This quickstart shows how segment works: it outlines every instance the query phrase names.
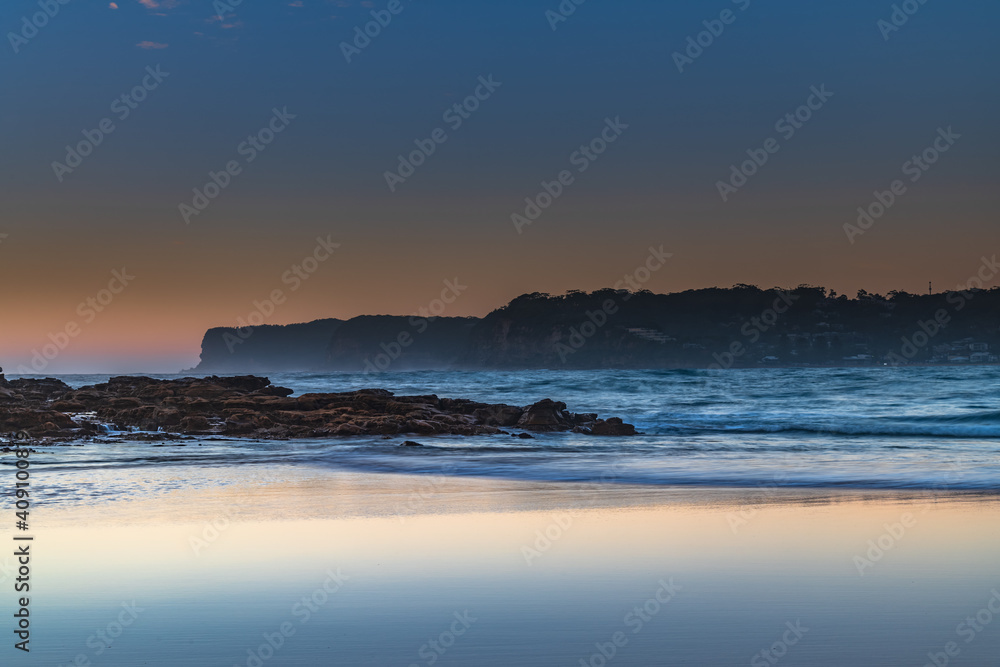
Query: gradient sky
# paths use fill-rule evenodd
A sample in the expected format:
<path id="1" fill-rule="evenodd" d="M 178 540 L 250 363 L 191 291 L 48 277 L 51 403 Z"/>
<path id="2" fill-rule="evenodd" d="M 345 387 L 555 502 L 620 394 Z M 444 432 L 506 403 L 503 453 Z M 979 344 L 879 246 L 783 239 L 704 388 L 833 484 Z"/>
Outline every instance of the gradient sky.
<path id="1" fill-rule="evenodd" d="M 39 7 L 37 1 L 9 0 L 0 9 L 1 46 L 0 271 L 2 276 L 0 362 L 10 373 L 72 322 L 81 329 L 43 372 L 176 370 L 196 364 L 202 333 L 210 326 L 233 325 L 276 288 L 287 298 L 265 321 L 276 324 L 377 313 L 408 314 L 436 299 L 448 278 L 468 286 L 446 315 L 482 315 L 523 292 L 608 287 L 645 261 L 651 244 L 674 255 L 644 286 L 662 292 L 743 282 L 766 286 L 825 285 L 841 292 L 944 289 L 965 281 L 997 248 L 998 48 L 994 33 L 1000 7 L 990 0 L 929 0 L 886 41 L 876 22 L 893 14 L 892 3 L 867 0 L 815 3 L 798 0 L 587 1 L 553 31 L 546 16 L 559 0 L 493 2 L 401 0 L 402 11 L 348 64 L 340 47 L 388 1 L 244 0 L 219 20 L 208 0 L 70 1 L 15 53 L 10 38 Z M 901 166 L 950 125 L 962 138 L 865 234 L 850 244 L 842 227 L 901 175 Z M 510 216 L 569 164 L 570 153 L 599 134 L 608 116 L 630 126 L 530 227 L 517 234 Z M 244 169 L 204 212 L 185 223 L 177 206 L 234 158 Z M 393 194 L 383 173 L 440 126 L 450 138 Z M 715 184 L 771 136 L 782 149 L 725 203 Z M 51 166 L 106 117 L 117 127 L 60 183 Z M 835 94 L 791 139 L 783 140 L 773 125 L 822 85 Z M 726 8 L 737 18 L 681 73 L 672 56 Z M 296 118 L 248 165 L 238 146 L 285 106 Z M 313 251 L 319 235 L 342 245 L 297 291 L 281 276 Z M 502 85 L 455 131 L 441 115 L 490 75 Z M 141 83 L 148 67 L 170 73 L 123 121 L 110 108 L 116 98 Z M 136 279 L 90 322 L 77 305 L 98 293 L 123 266 Z"/>

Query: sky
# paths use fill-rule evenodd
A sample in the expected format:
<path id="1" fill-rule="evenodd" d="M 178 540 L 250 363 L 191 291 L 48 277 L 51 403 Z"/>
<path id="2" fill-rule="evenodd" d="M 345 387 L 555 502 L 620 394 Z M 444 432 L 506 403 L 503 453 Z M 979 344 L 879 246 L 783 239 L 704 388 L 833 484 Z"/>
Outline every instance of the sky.
<path id="1" fill-rule="evenodd" d="M 671 256 L 641 284 L 657 293 L 742 283 L 770 286 L 822 285 L 842 293 L 943 290 L 965 283 L 997 249 L 998 45 L 993 32 L 1000 6 L 988 0 L 806 3 L 799 0 L 587 1 L 303 0 L 120 0 L 116 2 L 7 0 L 0 9 L 0 91 L 0 318 L 0 363 L 9 372 L 33 362 L 40 373 L 174 371 L 196 365 L 203 331 L 248 320 L 278 324 L 370 314 L 412 314 L 455 284 L 462 286 L 444 314 L 482 316 L 522 293 L 608 288 L 643 265 L 654 250 Z M 858 221 L 860 208 L 878 214 Z"/>

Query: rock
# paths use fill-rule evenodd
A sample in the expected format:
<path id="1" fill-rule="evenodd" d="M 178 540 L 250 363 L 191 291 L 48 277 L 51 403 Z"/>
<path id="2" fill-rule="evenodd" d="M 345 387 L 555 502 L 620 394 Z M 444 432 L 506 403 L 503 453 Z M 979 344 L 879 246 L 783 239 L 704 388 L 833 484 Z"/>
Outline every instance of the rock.
<path id="1" fill-rule="evenodd" d="M 106 405 L 111 408 L 116 409 L 120 409 L 137 408 L 143 405 L 143 401 L 136 397 L 128 397 L 112 398 L 106 401 Z"/>
<path id="2" fill-rule="evenodd" d="M 251 433 L 256 429 L 256 425 L 251 421 L 247 415 L 242 414 L 235 415 L 227 419 L 223 427 L 223 432 L 228 435 L 247 435 Z"/>
<path id="3" fill-rule="evenodd" d="M 620 418 L 613 417 L 606 420 L 596 420 L 590 429 L 592 435 L 611 436 L 620 436 L 637 435 L 634 426 L 623 422 Z"/>
<path id="4" fill-rule="evenodd" d="M 190 433 L 193 432 L 207 432 L 211 429 L 209 420 L 205 417 L 196 415 L 183 418 L 180 422 L 180 428 L 182 432 Z"/>
<path id="5" fill-rule="evenodd" d="M 27 431 L 32 434 L 75 428 L 75 424 L 69 416 L 54 410 L 46 409 L 15 407 L 17 408 L 0 408 L 0 422 L 4 427 L 5 431 Z"/>
<path id="6" fill-rule="evenodd" d="M 420 443 L 414 441 L 406 440 L 399 446 L 404 447 L 421 447 L 425 446 Z"/>
<path id="7" fill-rule="evenodd" d="M 89 435 L 97 435 L 104 432 L 100 424 L 87 420 L 79 422 L 79 425 L 82 432 Z"/>
<path id="8" fill-rule="evenodd" d="M 524 413 L 522 408 L 500 404 L 488 406 L 474 410 L 471 414 L 481 423 L 496 426 L 516 426 Z"/>
<path id="9" fill-rule="evenodd" d="M 90 410 L 96 410 L 112 398 L 113 394 L 105 391 L 87 390 L 82 389 L 66 393 L 57 403 L 62 401 L 82 404 L 85 408 L 79 411 Z M 69 409 L 55 408 L 63 411 L 74 412 L 75 410 Z M 54 402 L 53 406 L 57 405 Z"/>
<path id="10" fill-rule="evenodd" d="M 338 426 L 333 430 L 333 434 L 338 435 L 358 435 L 364 432 L 362 428 L 352 423 L 345 423 Z"/>
<path id="11" fill-rule="evenodd" d="M 69 415 L 93 411 L 102 422 L 115 425 L 117 432 L 135 426 L 143 430 L 202 435 L 210 433 L 270 439 L 369 435 L 389 437 L 399 434 L 447 434 L 469 436 L 488 434 L 509 434 L 502 427 L 513 427 L 536 432 L 574 431 L 598 435 L 633 435 L 634 428 L 618 419 L 600 420 L 596 414 L 574 414 L 567 412 L 565 403 L 545 399 L 527 407 L 481 403 L 467 399 L 439 398 L 435 395 L 397 396 L 385 389 L 366 389 L 337 393 L 314 393 L 291 398 L 292 389 L 271 386 L 268 379 L 251 376 L 166 379 L 124 376 L 111 378 L 108 382 L 73 390 L 59 380 L 15 380 L 0 388 L 0 422 L 8 428 L 63 439 L 90 435 L 100 428 L 83 420 L 75 423 Z M 513 437 L 531 439 L 530 433 L 519 433 Z"/>
<path id="12" fill-rule="evenodd" d="M 182 394 L 183 396 L 197 398 L 218 398 L 225 394 L 230 393 L 227 389 L 221 386 L 213 384 L 197 385 L 186 389 Z"/>
<path id="13" fill-rule="evenodd" d="M 84 412 L 87 410 L 87 406 L 81 402 L 73 400 L 66 400 L 65 398 L 53 402 L 51 405 L 52 408 L 61 412 L 75 413 Z"/>
<path id="14" fill-rule="evenodd" d="M 429 435 L 441 432 L 441 425 L 436 422 L 425 420 L 408 420 L 405 424 L 407 431 L 419 434 Z"/>
<path id="15" fill-rule="evenodd" d="M 242 376 L 222 377 L 214 376 L 205 379 L 211 381 L 216 384 L 231 390 L 235 390 L 245 392 L 252 392 L 261 390 L 271 385 L 270 380 L 265 377 L 260 377 L 248 375 Z M 276 387 L 274 389 L 281 389 Z"/>
<path id="16" fill-rule="evenodd" d="M 528 433 L 524 432 L 520 433 L 514 434 L 510 434 L 514 437 L 522 439 L 535 439 L 533 438 L 535 437 Z"/>
<path id="17" fill-rule="evenodd" d="M 22 395 L 26 401 L 48 401 L 61 396 L 72 389 L 60 380 L 53 378 L 43 379 L 19 379 L 6 382 L 6 388 L 14 393 Z"/>
<path id="18" fill-rule="evenodd" d="M 541 431 L 549 431 L 570 430 L 573 424 L 569 421 L 569 416 L 565 413 L 566 403 L 552 401 L 551 399 L 544 399 L 524 409 L 522 415 L 516 423 L 518 427 L 528 430 Z"/>
<path id="19" fill-rule="evenodd" d="M 254 395 L 262 395 L 284 397 L 290 396 L 294 391 L 288 388 L 273 386 L 268 386 L 254 391 Z"/>

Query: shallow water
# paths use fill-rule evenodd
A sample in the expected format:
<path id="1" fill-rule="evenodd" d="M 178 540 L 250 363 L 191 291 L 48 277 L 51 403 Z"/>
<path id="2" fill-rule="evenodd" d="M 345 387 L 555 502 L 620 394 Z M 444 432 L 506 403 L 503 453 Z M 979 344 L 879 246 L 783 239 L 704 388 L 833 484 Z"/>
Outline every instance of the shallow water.
<path id="1" fill-rule="evenodd" d="M 179 486 L 213 485 L 211 469 L 233 466 L 263 468 L 278 463 L 326 469 L 581 482 L 592 481 L 669 485 L 984 490 L 1000 490 L 1000 367 L 954 368 L 764 369 L 752 370 L 465 372 L 415 372 L 370 374 L 271 374 L 272 382 L 294 389 L 297 394 L 379 387 L 401 394 L 428 394 L 525 405 L 547 397 L 566 402 L 571 411 L 625 417 L 644 434 L 626 438 L 598 438 L 575 434 L 537 434 L 531 441 L 502 436 L 420 436 L 424 449 L 396 447 L 405 438 L 339 438 L 285 442 L 203 439 L 177 444 L 105 443 L 46 448 L 32 460 L 49 502 L 74 503 L 98 495 L 154 493 Z M 74 386 L 104 381 L 108 376 L 64 376 Z"/>

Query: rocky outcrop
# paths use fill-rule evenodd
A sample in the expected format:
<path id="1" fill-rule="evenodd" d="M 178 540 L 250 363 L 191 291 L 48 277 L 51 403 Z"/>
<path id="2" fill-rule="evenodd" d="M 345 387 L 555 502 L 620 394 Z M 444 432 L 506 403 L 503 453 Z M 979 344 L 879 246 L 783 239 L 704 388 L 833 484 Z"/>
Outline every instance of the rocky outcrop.
<path id="1" fill-rule="evenodd" d="M 633 435 L 634 428 L 618 419 L 600 420 L 596 414 L 575 414 L 567 411 L 565 403 L 545 399 L 527 407 L 481 403 L 465 399 L 439 398 L 435 395 L 397 396 L 385 389 L 367 389 L 338 393 L 315 393 L 292 397 L 293 390 L 272 385 L 267 378 L 250 376 L 191 378 L 168 380 L 126 376 L 112 378 L 106 383 L 74 389 L 57 380 L 16 380 L 0 388 L 0 432 L 25 431 L 34 436 L 70 439 L 99 432 L 101 423 L 112 425 L 115 431 L 134 430 L 197 436 L 211 435 L 273 439 L 322 437 L 351 435 L 442 434 L 472 435 L 504 433 L 503 427 L 540 432 L 570 431 L 598 435 Z"/>
<path id="2" fill-rule="evenodd" d="M 9 394 L 15 394 L 32 401 L 46 401 L 57 397 L 69 391 L 70 387 L 60 380 L 54 378 L 36 379 L 20 379 L 9 381 L 5 381 L 2 387 Z"/>
<path id="3" fill-rule="evenodd" d="M 21 379 L 9 381 L 0 379 L 0 434 L 7 436 L 22 432 L 51 435 L 81 428 L 67 415 L 51 403 L 72 389 L 60 380 L 52 378 L 36 380 Z"/>

